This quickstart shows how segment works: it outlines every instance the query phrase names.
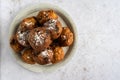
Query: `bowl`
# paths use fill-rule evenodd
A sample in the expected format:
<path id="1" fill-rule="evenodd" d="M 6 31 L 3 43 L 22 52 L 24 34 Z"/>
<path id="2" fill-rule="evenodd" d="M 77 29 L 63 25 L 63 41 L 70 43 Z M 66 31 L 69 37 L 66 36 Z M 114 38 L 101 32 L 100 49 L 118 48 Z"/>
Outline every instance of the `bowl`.
<path id="1" fill-rule="evenodd" d="M 19 12 L 13 20 L 10 27 L 9 36 L 9 40 L 10 38 L 13 34 L 15 30 L 18 26 L 21 21 L 25 18 L 30 16 L 34 16 L 41 10 L 45 10 L 52 9 L 58 14 L 60 22 L 61 22 L 63 26 L 68 26 L 71 30 L 73 32 L 74 38 L 73 44 L 71 46 L 67 47 L 64 48 L 65 54 L 64 60 L 63 60 L 60 62 L 55 64 L 49 65 L 45 65 L 33 64 L 35 65 L 28 64 L 23 62 L 17 54 L 15 54 L 15 53 L 11 48 L 10 46 L 10 50 L 13 55 L 14 55 L 15 59 L 20 65 L 26 69 L 27 69 L 34 72 L 41 72 L 52 71 L 57 69 L 66 64 L 70 61 L 73 56 L 74 52 L 75 53 L 77 45 L 77 32 L 75 24 L 69 15 L 62 9 L 55 5 L 46 3 L 42 3 L 34 5 L 33 5 L 25 8 Z"/>

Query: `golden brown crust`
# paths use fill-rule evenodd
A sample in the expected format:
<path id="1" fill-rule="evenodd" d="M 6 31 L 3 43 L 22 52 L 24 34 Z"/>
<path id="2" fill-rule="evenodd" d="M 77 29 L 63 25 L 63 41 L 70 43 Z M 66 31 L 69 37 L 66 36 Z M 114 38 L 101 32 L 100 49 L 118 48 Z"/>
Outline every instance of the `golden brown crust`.
<path id="1" fill-rule="evenodd" d="M 31 49 L 27 49 L 22 52 L 22 56 L 21 57 L 24 62 L 30 64 L 35 64 L 35 62 L 33 58 L 34 57 L 33 52 L 33 50 Z"/>
<path id="2" fill-rule="evenodd" d="M 53 60 L 53 54 L 54 54 L 52 49 L 46 49 L 42 51 L 38 54 L 39 55 L 34 56 L 34 60 L 39 64 L 43 65 L 51 63 Z"/>
<path id="3" fill-rule="evenodd" d="M 33 17 L 30 17 L 23 19 L 22 22 L 21 22 L 19 27 L 18 28 L 17 32 L 16 33 L 17 39 L 20 44 L 25 47 L 29 46 L 28 39 L 27 41 L 27 36 L 29 32 L 29 30 L 31 30 L 35 28 L 37 23 L 36 19 Z"/>
<path id="4" fill-rule="evenodd" d="M 54 58 L 54 59 L 52 63 L 57 63 L 63 60 L 64 59 L 64 55 L 65 55 L 63 50 L 62 47 L 56 46 L 53 51 L 54 51 L 54 56 L 53 54 Z"/>
<path id="5" fill-rule="evenodd" d="M 29 31 L 23 31 L 19 30 L 16 32 L 16 36 L 17 40 L 19 43 L 20 44 L 25 47 L 26 47 L 30 46 L 28 42 L 28 35 Z"/>
<path id="6" fill-rule="evenodd" d="M 20 53 L 20 51 L 22 51 L 24 47 L 20 45 L 16 39 L 16 35 L 13 35 L 10 40 L 10 45 L 12 48 L 16 53 Z"/>
<path id="7" fill-rule="evenodd" d="M 37 16 L 37 19 L 40 24 L 43 24 L 47 21 L 51 19 L 55 19 L 55 21 L 58 17 L 56 13 L 52 10 L 48 10 L 44 11 L 45 10 L 41 11 L 40 11 Z"/>
<path id="8" fill-rule="evenodd" d="M 60 22 L 60 21 L 52 19 L 50 20 L 45 23 L 44 24 L 45 28 L 50 32 L 51 36 L 51 37 L 53 40 L 58 38 L 60 35 L 62 31 L 62 26 Z"/>
<path id="9" fill-rule="evenodd" d="M 58 40 L 59 40 L 60 45 L 63 46 L 70 46 L 73 42 L 73 34 L 68 27 L 64 27 L 62 32 Z"/>
<path id="10" fill-rule="evenodd" d="M 37 22 L 35 18 L 36 17 L 30 17 L 23 19 L 23 20 L 20 24 L 19 28 L 18 29 L 22 31 L 30 30 L 36 27 Z"/>
<path id="11" fill-rule="evenodd" d="M 45 28 L 39 28 L 41 27 L 37 28 L 36 28 L 30 31 L 30 33 L 28 35 L 28 41 L 33 49 L 37 52 L 39 52 L 43 50 L 48 47 L 51 43 L 52 42 L 51 39 L 50 35 L 48 34 Z"/>

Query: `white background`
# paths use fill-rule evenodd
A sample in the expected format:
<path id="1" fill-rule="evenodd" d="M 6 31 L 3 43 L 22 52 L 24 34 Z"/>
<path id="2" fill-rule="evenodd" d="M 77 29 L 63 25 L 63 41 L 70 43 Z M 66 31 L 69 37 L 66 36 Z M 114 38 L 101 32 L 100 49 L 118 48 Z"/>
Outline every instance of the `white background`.
<path id="1" fill-rule="evenodd" d="M 0 63 L 1 69 L 1 80 L 120 80 L 120 0 L 42 0 L 44 1 L 38 0 L 1 0 L 1 5 L 0 16 L 1 16 L 0 20 L 0 24 L 2 36 L 0 40 L 2 40 L 1 45 L 2 50 L 1 53 L 1 65 Z M 47 73 L 48 72 L 40 73 L 35 73 L 27 70 L 18 65 L 9 50 L 8 43 L 9 45 L 8 38 L 8 33 L 10 26 L 10 24 L 15 16 L 19 11 L 20 10 L 27 6 L 29 6 L 33 4 L 39 3 L 42 2 L 46 2 L 58 5 L 60 7 L 66 11 L 71 16 L 75 23 L 77 27 L 78 33 L 79 45 L 75 54 L 72 60 L 66 65 L 62 67 L 55 71 Z"/>

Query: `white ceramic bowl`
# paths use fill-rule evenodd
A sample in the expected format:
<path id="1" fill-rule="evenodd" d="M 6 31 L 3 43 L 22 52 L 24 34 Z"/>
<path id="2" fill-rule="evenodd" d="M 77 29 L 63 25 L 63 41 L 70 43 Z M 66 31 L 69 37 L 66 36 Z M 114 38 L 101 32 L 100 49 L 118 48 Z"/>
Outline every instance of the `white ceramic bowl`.
<path id="1" fill-rule="evenodd" d="M 14 51 L 10 48 L 11 49 L 11 53 L 15 56 L 17 62 L 22 66 L 27 69 L 31 71 L 38 72 L 42 72 L 51 71 L 57 69 L 62 66 L 69 62 L 73 56 L 73 54 L 74 54 L 77 47 L 77 34 L 76 27 L 73 21 L 69 15 L 62 9 L 55 5 L 46 3 L 40 3 L 42 4 L 38 4 L 36 5 L 30 6 L 20 11 L 14 19 L 12 23 L 11 24 L 9 34 L 9 38 L 12 36 L 15 30 L 21 21 L 23 19 L 29 16 L 33 16 L 34 14 L 34 16 L 41 10 L 53 9 L 58 15 L 59 16 L 59 20 L 60 20 L 63 26 L 67 26 L 66 25 L 70 28 L 74 35 L 74 41 L 72 45 L 70 47 L 64 48 L 66 55 L 65 53 L 65 57 L 64 60 L 56 64 L 50 65 L 41 65 L 37 64 L 33 65 L 29 64 L 23 62 L 18 55 L 16 55 Z"/>

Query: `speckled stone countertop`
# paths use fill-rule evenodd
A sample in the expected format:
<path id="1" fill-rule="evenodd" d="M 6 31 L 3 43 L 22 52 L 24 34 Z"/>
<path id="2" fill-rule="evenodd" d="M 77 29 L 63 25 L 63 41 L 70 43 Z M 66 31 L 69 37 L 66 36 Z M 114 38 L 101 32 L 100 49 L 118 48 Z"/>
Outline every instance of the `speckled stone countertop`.
<path id="1" fill-rule="evenodd" d="M 1 31 L 2 34 L 0 38 L 0 42 L 2 39 L 1 46 L 1 65 L 0 63 L 1 69 L 1 80 L 120 80 L 120 0 L 53 0 L 48 0 L 50 1 L 42 0 L 1 0 L 0 20 L 0 28 L 2 32 Z M 57 70 L 52 72 L 36 73 L 29 71 L 18 65 L 9 50 L 8 33 L 10 25 L 10 24 L 15 16 L 19 11 L 20 10 L 27 6 L 34 4 L 40 3 L 41 2 L 45 2 L 55 4 L 64 9 L 72 18 L 74 20 L 77 27 L 78 33 L 78 38 L 79 40 L 77 50 L 74 56 L 70 62 L 66 65 L 62 67 Z"/>

